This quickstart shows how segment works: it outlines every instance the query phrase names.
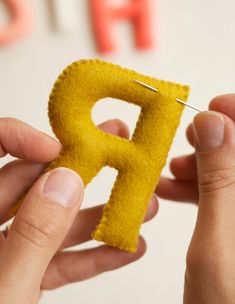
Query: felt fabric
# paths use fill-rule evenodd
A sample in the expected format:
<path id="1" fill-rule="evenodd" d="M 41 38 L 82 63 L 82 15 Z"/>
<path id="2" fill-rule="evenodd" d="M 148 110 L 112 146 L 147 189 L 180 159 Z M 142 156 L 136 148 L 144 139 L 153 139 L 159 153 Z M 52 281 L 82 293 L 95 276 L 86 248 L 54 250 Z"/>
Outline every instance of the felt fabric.
<path id="1" fill-rule="evenodd" d="M 149 0 L 128 0 L 126 4 L 118 6 L 114 4 L 109 0 L 89 0 L 90 6 L 93 26 L 94 28 L 94 32 L 97 43 L 98 50 L 103 53 L 111 52 L 115 50 L 115 34 L 113 30 L 113 23 L 122 19 L 129 20 L 133 25 L 135 37 L 136 44 L 137 48 L 143 49 L 144 48 L 149 48 L 153 46 L 154 42 L 153 42 L 151 5 Z"/>
<path id="2" fill-rule="evenodd" d="M 118 169 L 118 175 L 109 200 L 104 209 L 101 220 L 92 235 L 94 239 L 133 253 L 136 249 L 140 227 L 146 211 L 149 200 L 154 190 L 167 157 L 176 130 L 179 124 L 183 106 L 176 101 L 176 97 L 186 101 L 189 93 L 189 87 L 148 77 L 124 68 L 98 60 L 83 60 L 74 63 L 65 69 L 56 82 L 50 96 L 49 105 L 49 119 L 54 132 L 63 146 L 60 156 L 49 165 L 48 170 L 61 166 L 68 167 L 78 172 L 84 180 L 86 186 L 104 165 Z M 140 106 L 141 113 L 132 140 L 123 139 L 113 135 L 107 134 L 97 128 L 91 118 L 92 109 L 96 102 L 105 97 L 116 98 Z M 154 92 L 136 83 L 133 79 L 142 81 L 159 89 L 159 93 Z"/>

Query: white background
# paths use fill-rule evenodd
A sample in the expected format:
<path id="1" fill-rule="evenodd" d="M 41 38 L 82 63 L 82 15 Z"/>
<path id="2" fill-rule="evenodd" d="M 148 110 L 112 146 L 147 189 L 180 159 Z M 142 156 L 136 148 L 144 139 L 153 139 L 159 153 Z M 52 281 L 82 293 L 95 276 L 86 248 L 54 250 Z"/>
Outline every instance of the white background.
<path id="1" fill-rule="evenodd" d="M 48 1 L 33 0 L 36 17 L 35 29 L 30 36 L 13 46 L 0 49 L 0 113 L 2 117 L 10 116 L 23 120 L 41 130 L 52 134 L 47 117 L 47 103 L 49 93 L 59 73 L 70 63 L 81 58 L 101 58 L 155 77 L 191 85 L 191 102 L 205 110 L 209 101 L 215 95 L 234 91 L 235 51 L 235 20 L 234 16 L 235 4 L 234 0 L 197 0 L 152 0 L 153 7 L 156 47 L 149 51 L 141 52 L 134 48 L 132 31 L 128 23 L 121 23 L 117 25 L 115 34 L 119 50 L 112 55 L 102 56 L 96 52 L 91 30 L 87 0 L 67 0 L 72 9 L 67 9 L 71 20 L 70 29 L 63 29 L 62 23 L 55 31 L 48 8 Z M 143 228 L 142 232 L 148 243 L 148 251 L 142 260 L 125 268 L 82 283 L 78 283 L 44 294 L 41 303 L 78 303 L 89 304 L 94 303 L 111 304 L 173 303 L 177 304 L 182 303 L 183 282 L 186 252 L 194 226 L 196 215 L 196 207 L 171 203 L 166 201 L 160 201 L 160 212 L 154 221 Z M 94 110 L 94 121 L 99 122 L 109 118 L 122 118 L 133 131 L 138 114 L 138 109 L 120 102 L 101 103 Z M 87 190 L 83 207 L 107 201 L 116 173 L 109 169 L 104 169 Z M 195 113 L 192 109 L 185 109 L 182 122 L 171 150 L 170 157 L 193 151 L 187 143 L 184 135 L 185 129 Z M 6 15 L 0 6 L 0 19 Z M 166 167 L 164 173 L 170 175 Z M 116 3 L 125 3 L 120 0 Z M 66 2 L 60 0 L 54 2 Z"/>

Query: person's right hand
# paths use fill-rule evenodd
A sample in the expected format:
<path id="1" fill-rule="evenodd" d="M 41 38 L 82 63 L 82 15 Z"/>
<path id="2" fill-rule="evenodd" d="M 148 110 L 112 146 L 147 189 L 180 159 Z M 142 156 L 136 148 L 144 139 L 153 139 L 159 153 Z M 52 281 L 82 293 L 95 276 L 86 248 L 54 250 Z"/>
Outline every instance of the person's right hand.
<path id="1" fill-rule="evenodd" d="M 176 201 L 189 202 L 199 202 L 197 222 L 187 255 L 187 266 L 185 280 L 184 304 L 206 304 L 210 303 L 217 304 L 235 304 L 235 93 L 218 97 L 212 100 L 209 107 L 210 111 L 201 113 L 196 116 L 187 131 L 188 140 L 195 147 L 196 153 L 171 160 L 171 170 L 176 179 L 162 177 L 156 191 L 160 197 Z"/>

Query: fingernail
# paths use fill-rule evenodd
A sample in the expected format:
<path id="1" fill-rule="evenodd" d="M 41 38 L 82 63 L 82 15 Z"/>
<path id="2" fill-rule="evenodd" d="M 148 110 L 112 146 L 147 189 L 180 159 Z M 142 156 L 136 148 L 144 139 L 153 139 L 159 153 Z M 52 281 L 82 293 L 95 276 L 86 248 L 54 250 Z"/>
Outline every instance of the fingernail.
<path id="1" fill-rule="evenodd" d="M 65 207 L 71 207 L 77 203 L 82 200 L 83 194 L 83 184 L 81 179 L 77 173 L 67 168 L 57 168 L 51 172 L 44 186 L 43 192 L 45 197 L 49 198 L 48 199 Z"/>
<path id="2" fill-rule="evenodd" d="M 152 217 L 152 215 L 157 213 L 158 211 L 159 206 L 158 203 L 157 195 L 154 192 L 153 194 L 149 202 L 149 203 L 145 217 L 145 219 L 148 219 Z"/>
<path id="3" fill-rule="evenodd" d="M 224 117 L 218 113 L 216 112 L 211 111 L 207 111 L 199 114 L 195 117 L 193 123 L 193 127 L 196 143 L 196 148 L 202 151 L 207 151 L 216 148 L 220 147 L 223 143 L 224 137 Z"/>
<path id="4" fill-rule="evenodd" d="M 155 204 L 155 207 L 152 209 L 156 210 L 156 214 L 158 212 L 159 208 L 159 203 L 158 198 L 155 192 L 154 192 L 152 196 L 151 201 L 152 202 Z"/>
<path id="5" fill-rule="evenodd" d="M 156 194 L 154 192 L 151 198 L 151 202 L 156 203 L 154 204 L 158 204 L 158 199 Z"/>

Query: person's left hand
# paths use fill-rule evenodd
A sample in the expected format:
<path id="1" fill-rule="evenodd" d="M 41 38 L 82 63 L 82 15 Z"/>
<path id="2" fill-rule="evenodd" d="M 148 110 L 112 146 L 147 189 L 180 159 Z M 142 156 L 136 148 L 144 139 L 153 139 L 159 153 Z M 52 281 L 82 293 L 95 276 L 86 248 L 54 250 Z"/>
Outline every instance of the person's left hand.
<path id="1" fill-rule="evenodd" d="M 4 157 L 8 153 L 18 159 L 6 165 L 0 169 L 0 195 L 1 199 L 0 212 L 0 225 L 4 224 L 9 218 L 9 211 L 14 203 L 33 185 L 18 212 L 9 230 L 0 234 L 0 295 L 1 303 L 37 303 L 40 289 L 45 290 L 56 288 L 65 284 L 90 278 L 104 272 L 119 268 L 138 259 L 144 254 L 146 247 L 144 239 L 140 237 L 137 252 L 132 254 L 104 245 L 91 249 L 76 251 L 63 251 L 63 249 L 89 241 L 91 233 L 98 223 L 101 216 L 103 205 L 79 211 L 83 193 L 83 185 L 77 174 L 70 169 L 55 169 L 43 175 L 38 179 L 46 165 L 57 157 L 61 149 L 60 144 L 55 140 L 20 121 L 13 119 L 0 119 L 0 157 Z M 52 175 L 60 170 L 64 175 L 65 179 L 72 179 L 76 189 L 72 208 L 64 208 L 63 204 L 56 204 L 42 196 Z M 129 132 L 126 126 L 118 120 L 110 120 L 98 126 L 104 131 L 123 137 L 128 137 Z M 158 199 L 153 195 L 144 221 L 152 219 L 158 211 Z M 53 193 L 54 183 L 47 190 L 48 197 L 59 193 Z M 72 190 L 68 187 L 64 190 L 70 197 Z M 61 183 L 61 176 L 56 177 L 55 183 Z M 63 202 L 63 197 L 57 197 L 59 201 Z"/>

